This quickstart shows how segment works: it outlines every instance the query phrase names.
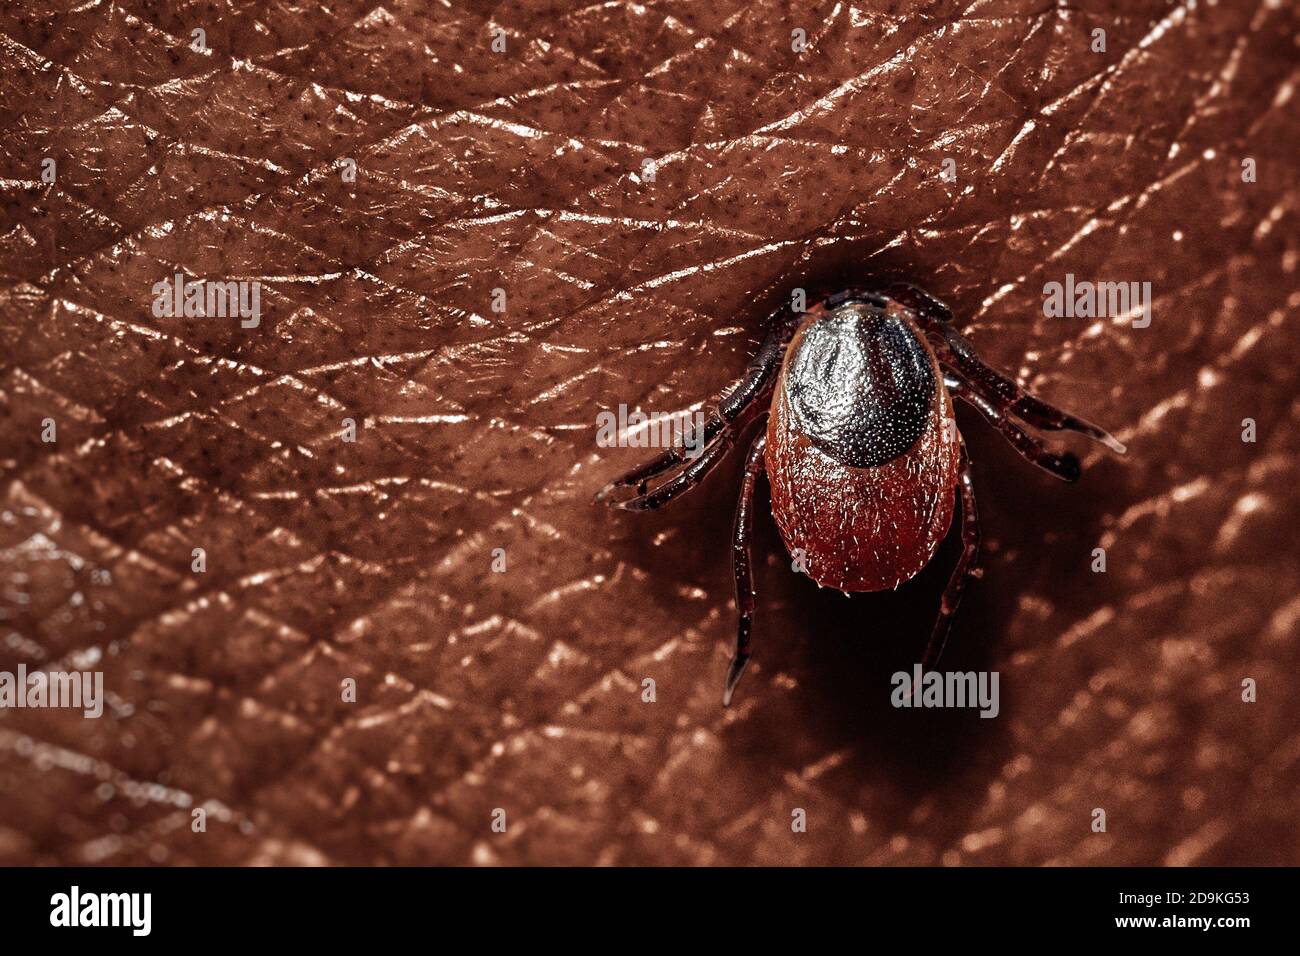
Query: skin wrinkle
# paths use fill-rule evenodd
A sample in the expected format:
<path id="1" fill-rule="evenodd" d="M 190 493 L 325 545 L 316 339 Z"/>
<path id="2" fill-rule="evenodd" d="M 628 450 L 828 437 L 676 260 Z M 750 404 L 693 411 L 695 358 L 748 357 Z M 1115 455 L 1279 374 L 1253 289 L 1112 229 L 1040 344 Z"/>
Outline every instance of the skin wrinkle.
<path id="1" fill-rule="evenodd" d="M 260 5 L 207 14 L 208 54 L 189 51 L 192 10 L 129 2 L 0 14 L 0 631 L 0 671 L 101 649 L 106 687 L 132 709 L 88 722 L 56 712 L 0 712 L 0 863 L 1296 863 L 1297 781 L 1288 678 L 1295 670 L 1296 372 L 1297 212 L 1295 9 L 1241 0 L 1084 11 L 1011 1 L 973 15 L 961 4 L 927 3 L 920 13 L 825 5 L 569 6 L 549 13 L 346 3 L 333 14 Z M 716 706 L 734 623 L 727 545 L 741 454 L 662 514 L 626 516 L 591 507 L 591 492 L 646 451 L 595 448 L 595 411 L 622 403 L 660 411 L 699 407 L 744 371 L 766 313 L 793 288 L 857 281 L 869 273 L 902 275 L 945 298 L 982 355 L 1052 401 L 1109 426 L 1131 446 L 1123 464 L 1093 454 L 1078 486 L 1056 486 L 963 409 L 985 534 L 984 578 L 968 587 L 943 666 L 1002 672 L 1001 718 L 889 709 L 887 676 L 920 653 L 956 543 L 899 591 L 844 599 L 790 573 L 761 490 L 755 498 L 756 657 L 730 711 Z M 264 281 L 260 329 L 151 316 L 149 286 L 172 272 Z M 1153 282 L 1153 326 L 1042 317 L 1041 285 L 1064 277 Z M 194 835 L 186 811 L 132 793 L 150 785 L 229 808 Z M 509 53 L 489 53 L 490 23 L 507 28 Z M 1092 807 L 1106 807 L 1113 833 L 1088 832 Z M 1259 680 L 1259 704 L 1238 703 L 1242 676 Z M 359 703 L 339 702 L 341 677 L 357 678 Z M 509 810 L 508 834 L 488 831 L 492 808 Z M 791 808 L 808 809 L 809 833 L 790 833 Z M 58 444 L 38 441 L 43 417 L 58 419 Z M 189 571 L 194 546 L 208 549 L 206 577 Z M 1088 50 L 1092 27 L 1106 28 L 1109 53 Z M 1096 546 L 1107 548 L 1107 575 L 1087 571 Z M 359 423 L 358 443 L 339 441 L 342 416 Z M 58 159 L 57 183 L 40 182 L 42 157 Z M 1242 418 L 1258 420 L 1258 443 L 1240 442 Z M 1258 182 L 1240 182 L 1244 156 L 1258 160 Z M 640 702 L 642 678 L 656 679 L 658 702 Z M 793 27 L 806 29 L 811 49 L 790 51 Z M 357 160 L 356 183 L 339 181 L 343 157 Z M 505 548 L 507 572 L 490 572 L 492 548 Z M 956 183 L 937 177 L 946 156 L 957 160 Z M 496 286 L 509 292 L 507 312 L 490 311 Z"/>

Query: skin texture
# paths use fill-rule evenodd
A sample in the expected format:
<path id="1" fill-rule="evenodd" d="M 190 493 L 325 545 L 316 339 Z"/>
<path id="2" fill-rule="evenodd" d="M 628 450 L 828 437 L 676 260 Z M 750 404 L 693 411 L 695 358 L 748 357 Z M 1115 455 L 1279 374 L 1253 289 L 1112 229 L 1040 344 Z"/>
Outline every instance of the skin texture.
<path id="1" fill-rule="evenodd" d="M 0 861 L 15 863 L 350 863 L 1291 864 L 1300 860 L 1297 564 L 1300 191 L 1295 5 L 1236 0 L 1196 3 L 555 4 L 210 5 L 129 2 L 110 8 L 61 2 L 0 8 L 0 668 L 97 658 L 114 701 L 99 721 L 53 711 L 0 713 Z M 965 407 L 957 412 L 980 496 L 984 577 L 968 588 L 943 666 L 1000 671 L 1001 715 L 891 708 L 888 677 L 920 653 L 955 544 L 899 591 L 845 598 L 792 573 L 758 490 L 756 657 L 730 710 L 717 702 L 735 631 L 728 543 L 741 455 L 664 512 L 630 515 L 591 505 L 592 492 L 648 452 L 595 446 L 595 413 L 622 403 L 670 412 L 710 400 L 745 369 L 767 313 L 795 287 L 844 287 L 868 272 L 916 281 L 946 301 L 982 356 L 1046 398 L 1116 431 L 1131 451 L 1122 463 L 1076 441 L 1087 471 L 1072 487 L 1034 470 Z M 150 285 L 175 271 L 263 281 L 262 325 L 152 317 Z M 1153 283 L 1153 323 L 1043 317 L 1043 287 L 1066 276 Z M 208 806 L 207 832 L 190 831 L 190 808 Z M 207 54 L 189 49 L 194 24 L 207 27 Z M 39 441 L 43 418 L 58 419 L 57 444 Z M 45 156 L 58 159 L 58 183 L 39 181 Z M 506 31 L 508 53 L 490 52 L 493 26 Z M 206 548 L 207 573 L 191 572 L 192 548 Z M 1240 702 L 1245 677 L 1258 682 L 1258 703 Z M 345 416 L 360 425 L 356 443 L 340 441 Z M 507 833 L 490 831 L 493 809 L 507 810 Z"/>
<path id="2" fill-rule="evenodd" d="M 821 586 L 862 593 L 895 588 L 913 577 L 931 560 L 951 525 L 959 454 L 955 431 L 945 429 L 945 422 L 952 420 L 953 410 L 938 364 L 913 322 L 899 315 L 896 319 L 913 339 L 918 359 L 928 367 L 931 393 L 917 423 L 919 434 L 904 452 L 874 467 L 853 467 L 815 444 L 794 407 L 792 379 L 804 373 L 798 359 L 807 337 L 819 322 L 834 322 L 834 314 L 811 317 L 792 340 L 776 386 L 768 428 L 766 460 L 771 492 L 772 513 L 789 554 L 805 553 L 808 576 Z M 845 388 L 855 387 L 855 382 L 839 382 Z"/>

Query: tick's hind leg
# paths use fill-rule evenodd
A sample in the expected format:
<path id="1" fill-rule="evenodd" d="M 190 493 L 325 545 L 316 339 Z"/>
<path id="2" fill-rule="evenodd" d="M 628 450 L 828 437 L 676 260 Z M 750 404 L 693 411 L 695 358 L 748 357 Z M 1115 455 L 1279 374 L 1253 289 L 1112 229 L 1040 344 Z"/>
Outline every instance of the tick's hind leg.
<path id="1" fill-rule="evenodd" d="M 945 385 L 953 396 L 960 398 L 978 410 L 990 423 L 994 425 L 1023 457 L 1064 481 L 1072 482 L 1078 480 L 1081 470 L 1078 458 L 1071 452 L 1057 454 L 1050 449 L 1037 437 L 1026 432 L 1012 419 L 965 383 L 949 373 L 944 375 Z"/>
<path id="2" fill-rule="evenodd" d="M 723 695 L 723 706 L 729 706 L 735 688 L 750 657 L 750 639 L 755 602 L 752 576 L 750 542 L 753 520 L 753 494 L 758 476 L 764 471 L 764 458 L 767 430 L 761 430 L 751 445 L 747 459 L 735 516 L 733 535 L 733 561 L 738 619 L 736 649 L 729 668 Z"/>
<path id="3" fill-rule="evenodd" d="M 932 669 L 943 652 L 955 613 L 960 603 L 967 580 L 978 575 L 976 564 L 980 549 L 980 534 L 978 514 L 968 454 L 963 440 L 961 444 L 957 487 L 961 502 L 961 528 L 962 550 L 941 599 L 939 611 L 921 662 L 922 673 Z"/>
<path id="4" fill-rule="evenodd" d="M 635 488 L 635 496 L 622 500 L 612 500 L 610 504 L 629 510 L 644 510 L 656 508 L 698 484 L 734 443 L 736 434 L 744 428 L 761 407 L 760 400 L 769 393 L 779 369 L 790 331 L 787 323 L 779 325 L 767 336 L 743 378 L 730 388 L 707 419 L 700 434 L 691 433 L 689 441 L 684 437 L 682 446 L 668 449 L 648 462 L 629 471 L 605 486 L 595 497 L 601 501 L 622 489 Z M 684 464 L 684 468 L 677 476 L 648 494 L 648 482 Z M 700 450 L 692 460 L 686 449 L 688 444 Z"/>

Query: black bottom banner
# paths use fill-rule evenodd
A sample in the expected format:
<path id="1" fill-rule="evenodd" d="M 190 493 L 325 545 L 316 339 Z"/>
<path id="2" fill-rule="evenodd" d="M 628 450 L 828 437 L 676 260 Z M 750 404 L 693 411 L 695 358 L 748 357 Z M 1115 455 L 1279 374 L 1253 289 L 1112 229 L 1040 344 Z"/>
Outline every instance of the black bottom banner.
<path id="1" fill-rule="evenodd" d="M 1230 945 L 1262 930 L 1276 935 L 1290 924 L 1295 869 L 698 869 L 0 869 L 0 904 L 7 940 L 62 936 L 75 945 L 102 940 L 128 945 L 154 940 L 173 945 L 285 941 L 323 945 L 370 944 L 393 934 L 429 939 L 435 946 L 465 938 L 495 942 L 513 936 L 528 944 L 599 942 L 667 934 L 700 942 L 713 934 L 726 943 L 779 930 L 824 938 L 827 932 L 852 932 L 858 939 L 908 937 L 1048 941 L 1101 936 L 1139 940 L 1184 940 L 1194 935 Z"/>

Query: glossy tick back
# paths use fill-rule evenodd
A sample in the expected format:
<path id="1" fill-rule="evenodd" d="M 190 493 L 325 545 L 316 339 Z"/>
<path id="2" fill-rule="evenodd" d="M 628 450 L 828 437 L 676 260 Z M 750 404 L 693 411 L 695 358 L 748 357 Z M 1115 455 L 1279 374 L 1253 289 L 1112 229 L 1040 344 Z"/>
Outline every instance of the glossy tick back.
<path id="1" fill-rule="evenodd" d="M 789 349 L 784 385 L 790 408 L 802 432 L 829 457 L 845 465 L 858 468 L 878 467 L 908 452 L 925 429 L 938 385 L 931 355 L 904 318 L 890 315 L 874 306 L 854 302 L 837 307 L 803 329 L 800 341 Z"/>
<path id="2" fill-rule="evenodd" d="M 1122 454 L 1125 448 L 1105 431 L 1037 399 L 979 360 L 969 342 L 950 327 L 947 307 L 915 287 L 896 284 L 877 290 L 848 290 L 832 296 L 802 314 L 779 310 L 747 374 L 720 401 L 702 430 L 687 446 L 704 449 L 693 460 L 676 447 L 608 484 L 597 497 L 602 500 L 634 488 L 633 495 L 612 500 L 622 509 L 641 510 L 657 508 L 698 484 L 754 421 L 767 418 L 750 447 L 736 512 L 733 551 L 738 617 L 737 644 L 722 698 L 727 704 L 749 658 L 754 600 L 749 550 L 753 493 L 759 474 L 768 473 L 773 513 L 785 545 L 819 585 L 850 591 L 876 591 L 900 586 L 927 565 L 950 528 L 958 498 L 961 502 L 963 549 L 949 581 L 921 663 L 926 671 L 938 661 L 967 579 L 976 575 L 979 529 L 969 458 L 953 417 L 952 395 L 967 401 L 995 425 L 1023 456 L 1065 481 L 1079 478 L 1079 461 L 1071 453 L 1055 454 L 1026 429 L 1078 432 Z M 670 475 L 650 491 L 651 479 Z"/>

